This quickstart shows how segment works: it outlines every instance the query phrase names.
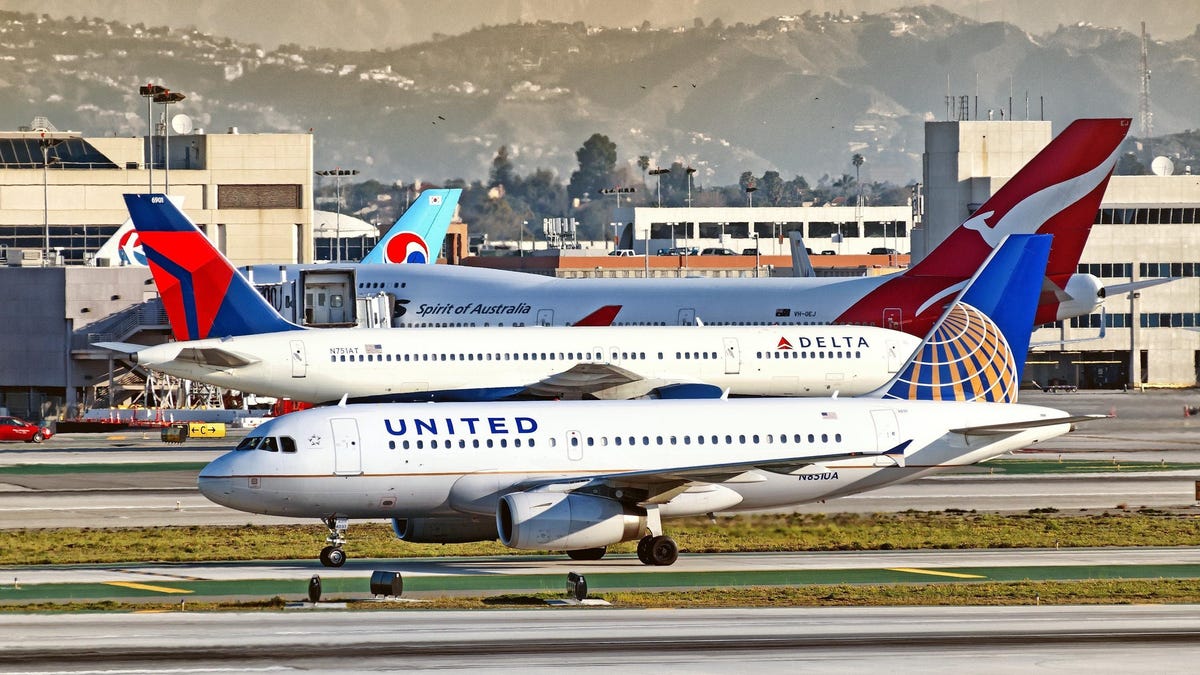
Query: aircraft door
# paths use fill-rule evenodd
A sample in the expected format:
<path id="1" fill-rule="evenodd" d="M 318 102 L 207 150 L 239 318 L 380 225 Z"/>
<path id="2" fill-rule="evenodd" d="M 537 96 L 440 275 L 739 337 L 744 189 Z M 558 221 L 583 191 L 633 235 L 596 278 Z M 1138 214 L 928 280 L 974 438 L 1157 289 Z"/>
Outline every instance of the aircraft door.
<path id="1" fill-rule="evenodd" d="M 291 373 L 293 378 L 302 378 L 306 376 L 306 355 L 304 342 L 300 340 L 290 340 L 291 352 Z"/>
<path id="2" fill-rule="evenodd" d="M 899 347 L 897 342 L 893 340 L 887 340 L 885 346 L 887 353 L 887 366 L 889 374 L 898 372 L 906 360 L 908 355 L 899 353 Z"/>
<path id="3" fill-rule="evenodd" d="M 725 374 L 738 374 L 740 371 L 740 352 L 738 343 L 736 338 L 723 338 L 724 348 L 725 370 Z"/>
<path id="4" fill-rule="evenodd" d="M 678 315 L 679 325 L 692 326 L 696 324 L 696 313 L 694 308 L 681 308 Z"/>
<path id="5" fill-rule="evenodd" d="M 871 414 L 877 437 L 877 450 L 884 451 L 892 448 L 899 444 L 899 435 L 898 422 L 893 410 L 872 410 Z"/>
<path id="6" fill-rule="evenodd" d="M 354 475 L 362 473 L 361 450 L 359 434 L 356 420 L 352 418 L 335 418 L 330 420 L 334 447 L 334 475 Z"/>
<path id="7" fill-rule="evenodd" d="M 572 461 L 578 461 L 582 459 L 583 455 L 583 440 L 579 431 L 568 431 L 566 435 L 566 439 L 568 451 L 568 458 Z"/>
<path id="8" fill-rule="evenodd" d="M 537 312 L 537 325 L 542 326 L 554 326 L 554 309 L 539 309 Z"/>
<path id="9" fill-rule="evenodd" d="M 902 308 L 884 308 L 881 327 L 893 330 L 900 330 L 902 323 Z"/>

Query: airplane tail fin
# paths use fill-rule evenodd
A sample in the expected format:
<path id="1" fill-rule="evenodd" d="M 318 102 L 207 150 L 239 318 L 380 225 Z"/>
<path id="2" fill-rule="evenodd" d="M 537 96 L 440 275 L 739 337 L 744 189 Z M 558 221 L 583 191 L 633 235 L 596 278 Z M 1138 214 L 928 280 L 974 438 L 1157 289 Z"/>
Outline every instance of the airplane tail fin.
<path id="1" fill-rule="evenodd" d="M 125 200 L 176 339 L 189 340 L 303 329 L 283 319 L 186 216 L 162 194 L 125 194 Z"/>
<path id="2" fill-rule="evenodd" d="M 1128 118 L 1110 119 L 1079 119 L 1070 124 L 944 240 L 907 273 L 915 275 L 968 277 L 1007 234 L 1049 234 L 1055 236 L 1045 275 L 1062 288 L 1068 277 L 1076 272 L 1078 262 L 1118 156 L 1120 147 L 1131 126 Z"/>
<path id="3" fill-rule="evenodd" d="M 1015 402 L 1027 352 L 1052 238 L 1048 235 L 1010 235 L 996 248 L 893 379 L 872 395 L 884 398 L 924 400 Z"/>
<path id="4" fill-rule="evenodd" d="M 462 190 L 456 189 L 425 189 L 361 262 L 370 264 L 387 263 L 434 263 L 439 257 L 442 245 L 457 206 Z"/>

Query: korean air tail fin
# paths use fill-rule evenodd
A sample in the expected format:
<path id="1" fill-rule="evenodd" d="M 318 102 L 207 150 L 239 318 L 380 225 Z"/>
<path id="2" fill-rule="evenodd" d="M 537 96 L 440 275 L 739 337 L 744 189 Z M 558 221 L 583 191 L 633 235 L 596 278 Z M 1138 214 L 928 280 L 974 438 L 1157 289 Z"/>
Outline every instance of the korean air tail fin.
<path id="1" fill-rule="evenodd" d="M 434 263 L 438 258 L 450 223 L 454 215 L 462 190 L 456 189 L 429 189 L 422 191 L 391 228 L 361 262 L 365 264 L 390 263 Z"/>
<path id="2" fill-rule="evenodd" d="M 991 254 L 893 379 L 871 395 L 884 398 L 925 400 L 1015 402 L 1025 361 L 1052 240 L 1050 235 L 1009 235 Z"/>
<path id="3" fill-rule="evenodd" d="M 162 194 L 125 194 L 125 200 L 176 339 L 183 340 L 233 336 L 304 329 L 283 319 L 274 309 L 212 244 L 187 216 Z"/>

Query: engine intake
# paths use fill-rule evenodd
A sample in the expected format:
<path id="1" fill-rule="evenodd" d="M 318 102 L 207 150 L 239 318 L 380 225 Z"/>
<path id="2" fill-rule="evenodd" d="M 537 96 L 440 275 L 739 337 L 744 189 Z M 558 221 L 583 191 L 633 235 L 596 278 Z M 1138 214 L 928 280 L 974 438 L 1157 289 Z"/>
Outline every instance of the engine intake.
<path id="1" fill-rule="evenodd" d="M 646 513 L 640 509 L 607 498 L 581 494 L 544 492 L 520 492 L 507 494 L 501 497 L 496 517 L 496 525 L 502 544 L 513 548 L 528 549 L 574 550 L 600 547 L 641 538 L 646 531 Z"/>

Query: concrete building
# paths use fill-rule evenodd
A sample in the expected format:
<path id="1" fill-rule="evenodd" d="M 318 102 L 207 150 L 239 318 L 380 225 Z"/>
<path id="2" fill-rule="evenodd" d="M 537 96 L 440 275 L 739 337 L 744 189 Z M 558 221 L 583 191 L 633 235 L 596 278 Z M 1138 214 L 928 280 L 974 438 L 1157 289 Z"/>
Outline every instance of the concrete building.
<path id="1" fill-rule="evenodd" d="M 1043 384 L 1053 380 L 1086 388 L 1134 386 L 1196 386 L 1200 372 L 1200 292 L 1200 176 L 1184 172 L 1178 175 L 1112 176 L 1078 267 L 1080 272 L 1095 274 L 1106 285 L 1144 279 L 1174 277 L 1178 280 L 1105 302 L 1104 312 L 1037 329 L 1033 337 L 1034 348 L 1024 376 Z M 913 261 L 941 241 L 1053 138 L 1049 121 L 959 121 L 927 123 L 924 186 L 924 217 L 913 233 Z M 1096 338 L 1105 324 L 1105 338 L 1065 344 L 1057 341 Z"/>
<path id="2" fill-rule="evenodd" d="M 159 303 L 142 304 L 156 293 L 147 268 L 118 267 L 119 260 L 89 260 L 128 217 L 122 194 L 149 191 L 152 171 L 155 191 L 162 191 L 169 175 L 170 194 L 184 197 L 184 210 L 236 265 L 314 260 L 312 213 L 313 142 L 310 134 L 190 134 L 170 137 L 168 162 L 166 138 L 91 138 L 75 132 L 58 132 L 48 125 L 38 130 L 0 133 L 0 284 L 8 309 L 0 326 L 0 406 L 35 419 L 73 412 L 80 403 L 90 405 L 115 398 L 114 386 L 136 393 L 144 383 L 138 375 L 113 365 L 108 354 L 89 345 L 102 340 L 161 342 L 167 327 Z M 151 143 L 155 146 L 153 168 L 146 164 Z"/>

